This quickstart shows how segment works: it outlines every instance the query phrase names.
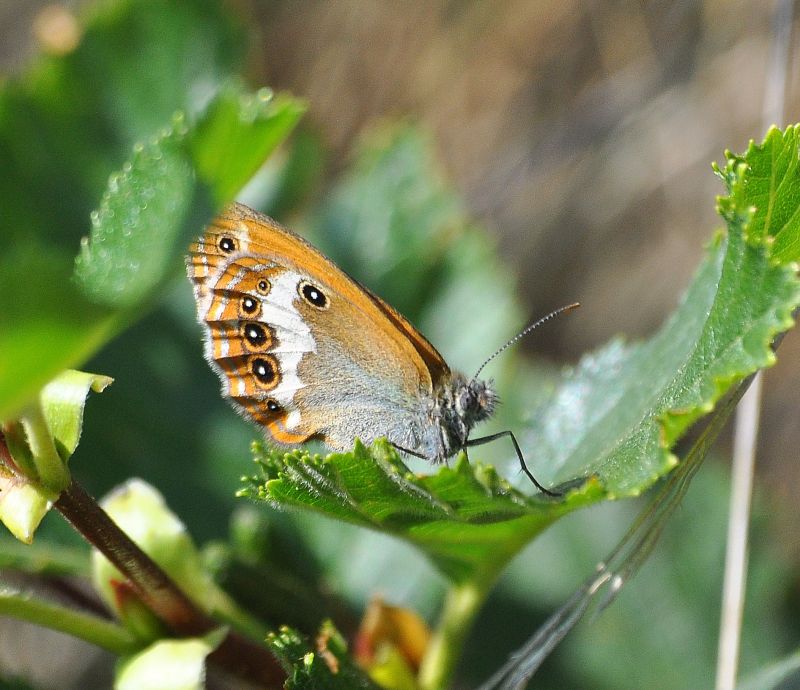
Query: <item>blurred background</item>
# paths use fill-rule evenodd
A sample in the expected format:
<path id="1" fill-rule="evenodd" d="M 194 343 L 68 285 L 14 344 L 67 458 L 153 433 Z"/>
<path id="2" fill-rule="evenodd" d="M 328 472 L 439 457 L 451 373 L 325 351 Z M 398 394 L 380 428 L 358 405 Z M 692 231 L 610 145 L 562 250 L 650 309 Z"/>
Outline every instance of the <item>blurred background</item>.
<path id="1" fill-rule="evenodd" d="M 709 166 L 728 148 L 740 152 L 765 134 L 761 111 L 771 42 L 770 2 L 677 0 L 671 2 L 511 0 L 412 3 L 302 0 L 240 1 L 191 5 L 218 8 L 237 28 L 229 50 L 241 52 L 246 80 L 307 98 L 309 110 L 292 144 L 264 169 L 240 197 L 321 243 L 340 264 L 410 316 L 455 367 L 473 371 L 491 351 L 527 322 L 560 305 L 579 300 L 584 307 L 524 340 L 526 387 L 504 396 L 529 402 L 538 379 L 620 334 L 635 340 L 653 333 L 678 301 L 719 222 L 713 201 L 723 188 Z M 89 402 L 86 430 L 73 466 L 79 479 L 98 495 L 133 474 L 156 484 L 201 544 L 228 536 L 239 475 L 250 471 L 248 442 L 256 433 L 219 399 L 216 380 L 203 361 L 188 283 L 176 279 L 174 290 L 155 311 L 84 367 L 116 378 L 101 402 Z M 610 609 L 572 634 L 543 668 L 535 687 L 650 688 L 709 687 L 713 681 L 728 485 L 728 439 L 703 469 L 651 561 Z M 781 346 L 778 365 L 766 375 L 742 664 L 744 674 L 793 649 L 798 638 L 800 514 L 794 492 L 800 480 L 797 416 L 800 342 L 791 332 Z M 640 505 L 632 501 L 569 517 L 528 548 L 503 577 L 476 626 L 462 666 L 459 687 L 472 687 L 494 670 L 582 580 L 623 534 Z M 302 538 L 326 585 L 356 617 L 373 593 L 434 618 L 443 583 L 409 548 L 386 538 L 305 516 L 275 519 Z M 53 38 L 54 22 L 90 16 L 116 3 L 0 1 L 0 71 L 17 79 L 38 52 L 70 51 Z M 101 673 L 107 658 L 52 678 L 23 654 L 27 628 L 5 620 L 0 628 L 0 673 L 34 678 L 32 687 L 76 687 Z M 793 32 L 784 124 L 800 120 L 797 30 Z M 510 387 L 522 360 L 510 357 L 491 374 Z M 88 653 L 76 643 L 64 641 L 64 659 L 86 661 Z M 399 198 L 396 224 L 382 221 L 381 207 Z M 48 527 L 54 541 L 72 539 L 51 515 Z M 532 408 L 523 406 L 505 412 L 507 424 Z M 356 223 L 376 233 L 347 234 Z M 287 169 L 299 181 L 287 191 Z M 160 51 L 157 32 L 148 50 Z"/>

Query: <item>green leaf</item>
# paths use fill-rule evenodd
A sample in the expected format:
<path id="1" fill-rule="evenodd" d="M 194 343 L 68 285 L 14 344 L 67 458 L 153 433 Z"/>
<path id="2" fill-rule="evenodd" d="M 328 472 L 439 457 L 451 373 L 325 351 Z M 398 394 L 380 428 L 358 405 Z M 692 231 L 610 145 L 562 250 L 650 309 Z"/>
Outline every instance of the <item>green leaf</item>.
<path id="1" fill-rule="evenodd" d="M 218 629 L 201 638 L 194 638 L 178 640 L 159 640 L 143 651 L 122 661 L 117 668 L 114 686 L 115 690 L 203 690 L 205 686 L 205 661 L 208 655 L 216 649 L 225 637 L 225 629 Z"/>
<path id="2" fill-rule="evenodd" d="M 284 94 L 274 97 L 271 89 L 263 88 L 253 94 L 243 92 L 240 88 L 229 85 L 218 96 L 198 124 L 192 137 L 191 147 L 194 160 L 200 177 L 213 183 L 214 199 L 220 207 L 230 201 L 276 148 L 294 128 L 305 110 L 303 103 Z"/>
<path id="3" fill-rule="evenodd" d="M 202 189 L 195 184 L 194 168 L 184 145 L 188 129 L 182 116 L 177 116 L 172 126 L 150 141 L 135 146 L 132 160 L 124 165 L 121 172 L 111 176 L 99 209 L 91 217 L 91 236 L 82 240 L 80 253 L 76 259 L 75 278 L 92 302 L 118 309 L 130 308 L 144 302 L 164 281 L 174 266 L 175 257 L 185 238 L 191 230 L 199 227 L 212 210 L 202 199 Z"/>
<path id="4" fill-rule="evenodd" d="M 84 406 L 89 391 L 102 392 L 112 381 L 109 377 L 77 371 L 64 371 L 42 389 L 38 402 L 26 409 L 19 424 L 6 426 L 4 438 L 16 466 L 12 468 L 0 467 L 0 519 L 19 540 L 30 544 L 36 529 L 56 498 L 58 492 L 70 482 L 66 464 L 77 446 L 82 427 Z"/>
<path id="5" fill-rule="evenodd" d="M 77 447 L 82 429 L 85 404 L 90 390 L 100 394 L 114 380 L 107 376 L 68 369 L 60 374 L 43 388 L 40 398 L 49 430 L 52 435 L 59 453 L 65 461 L 72 455 Z"/>
<path id="6" fill-rule="evenodd" d="M 288 627 L 282 627 L 278 633 L 271 633 L 267 638 L 267 644 L 286 670 L 288 677 L 284 686 L 287 690 L 378 690 L 379 686 L 375 685 L 369 678 L 352 663 L 347 655 L 347 646 L 343 638 L 330 622 L 325 622 L 322 626 L 313 646 L 298 632 Z"/>
<path id="7" fill-rule="evenodd" d="M 614 601 L 647 560 L 676 509 L 684 505 L 683 500 L 690 484 L 731 414 L 744 394 L 750 381 L 743 381 L 718 405 L 677 467 L 659 486 L 621 540 L 596 567 L 593 572 L 539 628 L 523 646 L 512 653 L 506 663 L 491 676 L 481 687 L 486 690 L 511 687 L 524 687 L 559 643 L 580 621 L 595 601 L 598 609 L 604 610 Z"/>
<path id="8" fill-rule="evenodd" d="M 221 84 L 242 68 L 248 43 L 245 28 L 223 3 L 197 0 L 169 4 L 158 0 L 119 0 L 95 4 L 81 15 L 81 41 L 73 52 L 55 56 L 40 56 L 27 71 L 0 87 L 0 162 L 5 173 L 0 180 L 0 233 L 10 246 L 38 240 L 37 245 L 54 245 L 73 256 L 78 240 L 86 231 L 89 212 L 96 206 L 110 173 L 128 157 L 132 145 L 157 133 L 178 110 L 194 115 L 204 110 Z"/>
<path id="9" fill-rule="evenodd" d="M 198 234 L 212 213 L 230 200 L 297 123 L 304 109 L 300 103 L 287 96 L 274 99 L 268 88 L 251 95 L 229 84 L 211 103 L 207 111 L 191 129 L 180 114 L 174 117 L 172 126 L 150 141 L 135 147 L 132 161 L 124 165 L 121 173 L 112 176 L 98 212 L 92 215 L 92 235 L 84 239 L 76 265 L 76 279 L 94 302 L 120 308 L 132 307 L 145 301 L 173 274 L 177 257 L 183 254 L 190 238 Z M 209 192 L 213 198 L 213 205 L 206 197 Z"/>
<path id="10" fill-rule="evenodd" d="M 395 450 L 386 441 L 378 441 L 369 449 L 358 441 L 352 453 L 333 454 L 324 458 L 299 451 L 288 453 L 267 450 L 259 443 L 253 445 L 261 475 L 247 478 L 248 485 L 240 492 L 243 496 L 265 500 L 279 506 L 303 507 L 339 519 L 399 536 L 418 546 L 447 576 L 458 582 L 479 579 L 491 580 L 519 548 L 564 513 L 598 499 L 603 490 L 595 481 L 588 481 L 581 488 L 571 491 L 564 502 L 530 498 L 515 490 L 489 467 L 472 468 L 462 455 L 453 468 L 444 467 L 437 475 L 416 477 L 399 459 Z"/>
<path id="11" fill-rule="evenodd" d="M 726 151 L 726 163 L 723 169 L 715 165 L 714 169 L 726 183 L 730 193 L 728 198 L 720 200 L 720 213 L 730 222 L 734 222 L 737 214 L 744 218 L 753 207 L 752 219 L 746 229 L 747 236 L 752 242 L 767 241 L 775 242 L 770 251 L 774 259 L 783 264 L 800 259 L 800 212 L 797 201 L 800 194 L 800 170 L 798 166 L 798 127 L 794 126 L 782 131 L 775 127 L 771 128 L 762 144 L 758 145 L 751 141 L 746 153 L 740 156 Z"/>
<path id="12" fill-rule="evenodd" d="M 71 279 L 72 259 L 50 249 L 40 251 L 32 249 L 13 250 L 0 261 L 0 294 L 3 304 L 0 314 L 0 420 L 9 418 L 37 395 L 40 389 L 59 372 L 86 360 L 113 333 L 113 321 L 108 310 L 89 302 Z"/>
<path id="13" fill-rule="evenodd" d="M 771 223 L 767 232 L 750 231 L 751 207 L 774 199 L 762 196 L 759 182 L 767 173 L 768 161 L 773 160 L 778 168 L 784 159 L 796 155 L 797 141 L 793 134 L 786 136 L 785 149 L 780 156 L 773 146 L 752 147 L 741 161 L 731 155 L 726 170 L 730 196 L 719 200 L 720 211 L 727 222 L 728 233 L 718 233 L 676 312 L 653 338 L 641 344 L 627 345 L 618 340 L 595 353 L 586 356 L 574 370 L 568 370 L 541 409 L 534 412 L 523 446 L 536 449 L 536 465 L 544 480 L 560 480 L 594 473 L 603 481 L 611 497 L 638 495 L 677 462 L 670 449 L 696 420 L 711 411 L 721 396 L 734 384 L 760 368 L 770 366 L 776 361 L 770 345 L 775 336 L 793 325 L 792 311 L 800 302 L 800 286 L 794 265 L 777 262 L 770 252 L 774 235 L 797 236 L 800 228 Z M 800 186 L 785 192 L 796 208 L 800 207 Z M 768 140 L 774 143 L 776 136 L 772 131 Z"/>
<path id="14" fill-rule="evenodd" d="M 256 108 L 240 93 L 245 103 L 240 111 L 223 108 L 204 117 L 206 136 L 196 135 L 187 140 L 192 128 L 177 116 L 172 127 L 147 143 L 135 146 L 132 161 L 124 165 L 121 172 L 112 176 L 98 213 L 92 215 L 92 237 L 84 241 L 75 271 L 75 281 L 80 291 L 53 279 L 64 267 L 41 268 L 36 260 L 16 265 L 11 277 L 3 278 L 4 295 L 14 306 L 0 317 L 0 363 L 0 392 L 7 391 L 8 397 L 0 399 L 0 416 L 7 416 L 60 369 L 80 363 L 121 328 L 137 318 L 178 270 L 188 240 L 199 232 L 213 212 L 206 187 L 198 183 L 190 148 L 214 147 L 214 135 L 236 133 L 242 143 L 248 142 L 262 154 L 287 132 L 289 120 L 299 118 L 300 108 L 292 109 L 286 96 L 275 108 L 262 97 Z M 213 195 L 218 201 L 242 184 L 253 168 L 253 156 L 240 161 L 230 161 L 223 171 L 204 171 Z M 58 310 L 52 324 L 43 323 L 43 316 Z M 19 303 L 13 302 L 18 293 L 24 293 Z M 48 357 L 51 351 L 60 352 L 59 357 Z"/>
<path id="15" fill-rule="evenodd" d="M 27 481 L 14 476 L 7 476 L 0 472 L 0 520 L 16 539 L 26 544 L 30 544 L 41 521 L 50 509 L 54 500 L 52 495 Z"/>

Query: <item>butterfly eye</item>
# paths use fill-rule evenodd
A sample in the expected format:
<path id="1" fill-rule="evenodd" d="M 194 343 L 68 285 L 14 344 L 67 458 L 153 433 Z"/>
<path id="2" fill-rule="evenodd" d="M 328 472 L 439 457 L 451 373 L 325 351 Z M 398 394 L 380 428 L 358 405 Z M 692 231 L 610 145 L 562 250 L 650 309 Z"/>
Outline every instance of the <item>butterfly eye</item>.
<path id="1" fill-rule="evenodd" d="M 280 406 L 276 401 L 272 399 L 268 399 L 266 402 L 266 406 L 269 411 L 272 412 L 276 412 L 280 410 Z"/>
<path id="2" fill-rule="evenodd" d="M 259 293 L 263 295 L 267 295 L 270 290 L 270 283 L 265 279 L 260 279 L 257 284 L 256 288 Z"/>
<path id="3" fill-rule="evenodd" d="M 247 322 L 242 325 L 242 334 L 251 347 L 258 349 L 264 349 L 270 345 L 272 341 L 271 333 L 262 325 L 258 323 Z"/>
<path id="4" fill-rule="evenodd" d="M 246 314 L 252 315 L 258 312 L 259 308 L 259 302 L 252 296 L 247 295 L 241 298 L 240 305 L 241 311 Z"/>
<path id="5" fill-rule="evenodd" d="M 230 253 L 236 250 L 236 243 L 234 239 L 230 237 L 224 236 L 219 239 L 218 246 L 221 251 L 225 253 Z"/>
<path id="6" fill-rule="evenodd" d="M 299 291 L 301 295 L 308 303 L 317 308 L 322 309 L 326 309 L 329 305 L 328 300 L 324 293 L 317 287 L 309 283 L 304 282 L 300 284 Z"/>
<path id="7" fill-rule="evenodd" d="M 264 386 L 271 387 L 277 383 L 279 378 L 278 373 L 278 368 L 273 357 L 256 357 L 251 360 L 251 370 L 258 382 Z"/>

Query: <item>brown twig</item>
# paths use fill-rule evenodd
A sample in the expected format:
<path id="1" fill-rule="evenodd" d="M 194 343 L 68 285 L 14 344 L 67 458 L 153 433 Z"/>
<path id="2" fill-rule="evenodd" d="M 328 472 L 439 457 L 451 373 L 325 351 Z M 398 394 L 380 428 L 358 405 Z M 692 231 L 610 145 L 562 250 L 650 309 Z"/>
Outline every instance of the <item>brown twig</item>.
<path id="1" fill-rule="evenodd" d="M 202 635 L 210 630 L 208 617 L 196 607 L 168 576 L 116 524 L 92 497 L 73 480 L 55 503 L 55 507 L 78 532 L 128 578 L 132 587 L 141 600 L 177 635 Z"/>
<path id="2" fill-rule="evenodd" d="M 197 607 L 159 566 L 132 541 L 85 490 L 73 480 L 55 503 L 55 507 L 76 530 L 127 577 L 133 589 L 145 604 L 178 636 L 202 636 L 221 625 Z M 266 648 L 232 630 L 217 649 L 209 656 L 209 660 L 237 676 L 270 688 L 281 687 L 286 673 Z"/>

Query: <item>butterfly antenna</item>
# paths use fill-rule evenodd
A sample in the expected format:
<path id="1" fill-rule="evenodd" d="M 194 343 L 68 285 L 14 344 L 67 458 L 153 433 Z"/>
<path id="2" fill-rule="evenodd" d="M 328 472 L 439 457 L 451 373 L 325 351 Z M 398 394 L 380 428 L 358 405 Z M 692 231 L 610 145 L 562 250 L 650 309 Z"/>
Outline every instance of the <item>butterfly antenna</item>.
<path id="1" fill-rule="evenodd" d="M 581 305 L 577 302 L 559 308 L 542 317 L 527 327 L 508 341 L 489 357 L 484 361 L 475 374 L 473 378 L 477 378 L 481 372 L 493 359 L 522 338 L 546 322 L 561 314 L 573 310 Z"/>

